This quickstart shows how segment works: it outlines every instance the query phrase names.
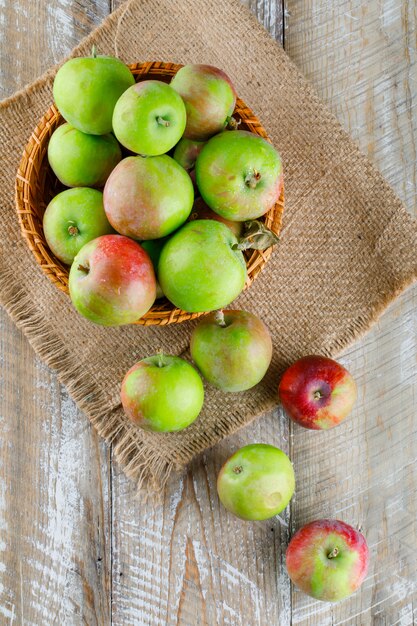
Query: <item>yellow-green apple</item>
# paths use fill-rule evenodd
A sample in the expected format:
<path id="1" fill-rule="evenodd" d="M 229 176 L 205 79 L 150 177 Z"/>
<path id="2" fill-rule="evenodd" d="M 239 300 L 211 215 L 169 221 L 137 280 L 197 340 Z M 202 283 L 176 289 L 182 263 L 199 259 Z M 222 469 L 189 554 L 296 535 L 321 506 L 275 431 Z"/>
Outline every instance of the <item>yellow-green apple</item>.
<path id="1" fill-rule="evenodd" d="M 97 135 L 103 135 L 111 132 L 113 111 L 117 101 L 124 91 L 135 83 L 134 77 L 127 66 L 116 58 L 109 56 L 97 56 L 94 50 L 91 57 L 80 57 L 72 58 L 61 66 L 55 77 L 53 88 L 53 96 L 59 110 L 66 121 L 79 130 L 85 133 Z"/>
<path id="2" fill-rule="evenodd" d="M 146 430 L 161 432 L 170 432 L 182 430 L 190 425 L 198 416 L 204 403 L 204 388 L 200 377 L 194 368 L 186 361 L 180 357 L 161 354 L 157 354 L 140 361 L 128 371 L 122 383 L 121 396 L 123 407 L 128 417 L 137 425 Z"/>
<path id="3" fill-rule="evenodd" d="M 164 294 L 178 308 L 191 312 L 203 312 L 225 307 L 237 297 L 244 287 L 246 276 L 246 266 L 242 251 L 233 248 L 238 241 L 228 227 L 219 222 L 211 220 L 196 220 L 187 223 L 171 236 L 162 249 L 158 267 L 158 277 Z"/>
<path id="4" fill-rule="evenodd" d="M 356 399 L 357 393 L 355 381 L 349 372 L 339 363 L 329 358 L 317 355 L 311 355 L 299 359 L 285 371 L 279 384 L 278 393 L 284 409 L 295 422 L 307 428 L 319 430 L 332 428 L 340 423 L 351 411 Z"/>
<path id="5" fill-rule="evenodd" d="M 121 159 L 121 150 L 119 144 L 112 134 L 94 135 L 84 133 L 67 123 L 57 127 L 48 144 L 48 161 L 54 173 L 61 182 L 68 187 L 103 187 L 111 172 Z"/>
<path id="6" fill-rule="evenodd" d="M 225 218 L 234 221 L 243 221 L 257 218 L 263 215 L 274 206 L 280 195 L 283 180 L 281 159 L 278 153 L 270 143 L 261 137 L 247 131 L 234 130 L 222 132 L 209 140 L 202 149 L 196 161 L 196 177 L 197 185 L 202 197 L 211 209 Z"/>
<path id="7" fill-rule="evenodd" d="M 181 68 L 172 79 L 171 85 L 180 95 L 184 101 L 187 113 L 187 123 L 184 136 L 189 139 L 203 141 L 224 129 L 234 110 L 236 99 L 236 91 L 229 77 L 221 70 L 213 66 L 197 64 L 190 64 Z"/>
<path id="8" fill-rule="evenodd" d="M 145 241 L 142 241 L 140 245 L 145 249 L 151 259 L 156 275 L 160 256 L 163 247 L 167 240 L 167 237 L 162 239 L 158 239 Z M 156 282 L 156 299 L 162 298 L 164 295 L 158 280 Z"/>
<path id="9" fill-rule="evenodd" d="M 193 170 L 197 158 L 202 148 L 205 144 L 205 142 L 198 141 L 182 137 L 176 146 L 173 154 L 173 158 L 185 169 L 188 171 Z"/>
<path id="10" fill-rule="evenodd" d="M 272 445 L 255 443 L 243 447 L 233 454 L 223 466 L 218 476 L 217 487 L 220 500 L 225 507 L 236 516 L 246 520 L 262 520 L 270 518 L 280 513 L 288 504 L 293 494 L 295 487 L 295 479 L 292 464 L 284 452 Z"/>
<path id="11" fill-rule="evenodd" d="M 235 236 L 239 239 L 243 233 L 244 229 L 244 223 L 242 222 L 231 221 L 224 218 L 211 210 L 201 197 L 195 199 L 189 219 L 189 220 L 204 219 L 208 219 L 218 221 L 223 223 L 230 228 Z"/>
<path id="12" fill-rule="evenodd" d="M 173 232 L 186 221 L 192 209 L 194 196 L 193 187 L 189 174 L 173 159 L 167 155 L 153 157 L 131 156 L 122 160 L 113 171 L 107 181 L 104 190 L 104 208 L 109 221 L 118 233 L 140 240 L 159 239 Z"/>
<path id="13" fill-rule="evenodd" d="M 81 248 L 91 240 L 103 235 L 112 233 L 113 230 L 106 217 L 103 206 L 103 194 L 98 190 L 87 188 L 76 188 L 63 191 L 53 198 L 46 208 L 43 219 L 43 227 L 45 238 L 49 247 L 56 257 L 66 264 L 70 265 Z"/>
<path id="14" fill-rule="evenodd" d="M 369 550 L 364 536 L 350 525 L 342 521 L 331 519 L 324 519 L 311 522 L 300 529 L 291 539 L 286 554 L 286 564 L 289 576 L 294 584 L 307 594 L 319 600 L 333 602 L 341 600 L 349 596 L 359 588 L 366 576 L 369 562 Z"/>
<path id="15" fill-rule="evenodd" d="M 120 235 L 104 235 L 89 242 L 82 248 L 75 258 L 69 274 L 69 289 L 72 303 L 81 315 L 98 324 L 109 326 L 116 326 L 135 322 L 149 310 L 155 300 L 156 292 L 156 281 L 153 266 L 148 254 L 137 242 Z"/>
<path id="16" fill-rule="evenodd" d="M 183 101 L 176 91 L 162 81 L 152 80 L 147 80 L 138 83 L 127 89 L 116 103 L 113 116 L 113 129 L 116 137 L 123 146 L 138 154 L 152 156 L 164 154 L 174 147 L 180 139 L 184 131 L 186 123 L 186 109 Z"/>
<path id="17" fill-rule="evenodd" d="M 211 313 L 203 318 L 194 329 L 191 335 L 191 342 L 190 347 L 193 360 L 206 380 L 223 391 L 233 392 L 246 390 L 258 384 L 265 374 L 269 366 L 272 355 L 272 343 L 270 334 L 265 324 L 255 315 L 246 311 L 238 310 L 226 310 Z"/>

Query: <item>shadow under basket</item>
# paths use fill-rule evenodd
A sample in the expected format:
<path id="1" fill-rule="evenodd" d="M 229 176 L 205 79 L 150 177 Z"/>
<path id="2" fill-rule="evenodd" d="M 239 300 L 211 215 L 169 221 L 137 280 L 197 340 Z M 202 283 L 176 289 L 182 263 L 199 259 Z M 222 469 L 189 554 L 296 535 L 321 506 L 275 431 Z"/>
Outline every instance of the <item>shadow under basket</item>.
<path id="1" fill-rule="evenodd" d="M 42 270 L 57 287 L 68 294 L 68 283 L 69 267 L 56 258 L 47 245 L 43 230 L 43 215 L 48 204 L 53 197 L 64 188 L 54 175 L 48 163 L 47 152 L 49 140 L 56 128 L 65 121 L 53 104 L 39 122 L 34 130 L 24 151 L 16 177 L 16 207 L 22 234 Z M 197 318 L 205 313 L 189 313 L 177 308 L 164 297 L 155 303 L 145 316 L 134 323 L 142 325 L 163 325 L 181 322 Z M 148 79 L 154 79 L 170 82 L 171 78 L 182 66 L 177 64 L 160 62 L 147 62 L 128 65 L 137 82 Z M 266 139 L 267 135 L 259 120 L 239 97 L 233 115 L 240 122 L 239 129 L 250 131 Z M 268 261 L 272 251 L 272 246 L 264 250 L 249 250 L 244 252 L 247 268 L 246 288 L 252 283 Z M 284 192 L 282 187 L 280 198 L 273 208 L 260 219 L 275 233 L 279 235 L 284 205 Z"/>

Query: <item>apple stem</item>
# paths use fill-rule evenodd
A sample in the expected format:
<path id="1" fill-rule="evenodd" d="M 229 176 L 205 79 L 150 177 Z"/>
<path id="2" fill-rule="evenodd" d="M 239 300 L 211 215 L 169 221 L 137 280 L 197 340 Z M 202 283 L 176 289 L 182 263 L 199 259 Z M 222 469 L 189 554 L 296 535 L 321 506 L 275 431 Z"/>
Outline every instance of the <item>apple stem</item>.
<path id="1" fill-rule="evenodd" d="M 241 466 L 236 466 L 233 468 L 233 472 L 236 474 L 240 474 L 243 470 L 243 467 Z"/>
<path id="2" fill-rule="evenodd" d="M 226 327 L 226 324 L 223 310 L 217 310 L 215 314 L 215 320 L 218 324 L 218 325 L 222 327 Z"/>
<path id="3" fill-rule="evenodd" d="M 247 174 L 245 178 L 245 183 L 249 188 L 254 189 L 256 188 L 258 184 L 261 179 L 261 173 L 254 169 L 251 173 Z"/>
<path id="4" fill-rule="evenodd" d="M 158 116 L 157 119 L 157 123 L 162 126 L 168 127 L 170 126 L 170 122 L 169 121 L 164 119 L 162 116 Z"/>
<path id="5" fill-rule="evenodd" d="M 227 124 L 226 126 L 227 130 L 237 130 L 242 120 L 240 119 L 236 119 L 236 118 L 232 116 L 227 119 Z"/>
<path id="6" fill-rule="evenodd" d="M 322 398 L 323 396 L 320 390 L 316 390 L 313 395 L 313 398 L 316 400 L 318 400 Z"/>
<path id="7" fill-rule="evenodd" d="M 165 366 L 164 354 L 161 350 L 159 353 L 158 351 L 158 367 L 161 368 Z"/>
<path id="8" fill-rule="evenodd" d="M 82 273 L 88 274 L 89 272 L 89 268 L 81 264 L 78 265 L 78 270 L 84 272 Z"/>
<path id="9" fill-rule="evenodd" d="M 94 58 L 98 57 L 97 56 L 97 52 L 96 45 L 94 44 L 92 45 L 91 56 Z"/>
<path id="10" fill-rule="evenodd" d="M 68 228 L 68 232 L 70 236 L 74 236 L 78 235 L 79 231 L 77 227 L 74 225 L 70 225 Z"/>
<path id="11" fill-rule="evenodd" d="M 339 553 L 339 549 L 336 547 L 335 546 L 331 552 L 327 554 L 327 557 L 330 559 L 337 557 Z"/>

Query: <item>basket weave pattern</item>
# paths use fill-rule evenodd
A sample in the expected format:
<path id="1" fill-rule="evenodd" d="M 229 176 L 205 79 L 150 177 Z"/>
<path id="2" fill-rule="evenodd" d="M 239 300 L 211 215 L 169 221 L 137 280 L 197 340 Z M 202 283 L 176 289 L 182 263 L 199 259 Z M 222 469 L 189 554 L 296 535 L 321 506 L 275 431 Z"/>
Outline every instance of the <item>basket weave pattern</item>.
<path id="1" fill-rule="evenodd" d="M 42 221 L 46 207 L 50 201 L 63 187 L 52 172 L 47 159 L 47 151 L 49 140 L 53 133 L 64 121 L 56 107 L 52 105 L 42 118 L 34 130 L 24 151 L 16 177 L 16 207 L 22 234 L 42 270 L 55 285 L 68 294 L 68 280 L 69 268 L 56 258 L 50 250 L 44 237 Z M 155 303 L 147 314 L 135 323 L 143 325 L 163 325 L 195 319 L 204 313 L 189 313 L 176 308 L 167 299 L 161 299 Z M 137 82 L 146 79 L 156 79 L 168 82 L 182 65 L 160 62 L 146 62 L 134 64 L 129 66 Z M 250 131 L 268 140 L 266 132 L 257 118 L 242 100 L 238 98 L 234 114 L 235 119 L 241 120 L 239 128 Z M 244 251 L 248 274 L 245 289 L 250 285 L 264 267 L 272 252 L 272 247 L 262 251 L 254 250 Z M 276 234 L 280 232 L 284 201 L 283 189 L 280 198 L 274 207 L 262 218 L 266 225 Z"/>

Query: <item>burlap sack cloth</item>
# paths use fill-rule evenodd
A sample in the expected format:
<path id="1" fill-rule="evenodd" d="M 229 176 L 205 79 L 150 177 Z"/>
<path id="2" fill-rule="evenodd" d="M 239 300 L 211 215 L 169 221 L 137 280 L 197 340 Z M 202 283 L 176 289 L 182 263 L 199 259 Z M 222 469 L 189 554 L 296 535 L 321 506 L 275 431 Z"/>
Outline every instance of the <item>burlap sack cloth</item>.
<path id="1" fill-rule="evenodd" d="M 130 424 L 124 416 L 119 399 L 120 382 L 127 369 L 139 359 L 160 349 L 179 355 L 186 354 L 192 324 L 152 327 L 100 328 L 81 318 L 72 308 L 68 297 L 57 290 L 43 275 L 21 237 L 14 207 L 14 178 L 22 150 L 34 126 L 50 104 L 54 69 L 23 91 L 1 103 L 1 302 L 44 360 L 57 371 L 60 379 L 103 437 L 115 444 L 114 452 L 126 474 L 141 483 L 145 477 L 149 488 L 161 486 L 171 470 L 184 467 L 194 456 L 277 404 L 276 385 L 283 367 L 307 352 L 334 355 L 369 328 L 390 301 L 412 281 L 417 272 L 417 227 L 386 182 L 359 151 L 282 50 L 236 0 L 131 0 L 114 13 L 75 50 L 74 55 L 87 54 L 95 41 L 100 52 L 117 55 L 126 62 L 156 60 L 209 63 L 223 68 L 232 78 L 240 95 L 261 119 L 285 163 L 286 207 L 281 241 L 266 268 L 247 292 L 234 305 L 255 312 L 267 322 L 274 339 L 274 358 L 268 374 L 261 384 L 246 393 L 224 394 L 207 387 L 205 407 L 198 421 L 183 433 L 163 435 L 145 433 Z"/>

